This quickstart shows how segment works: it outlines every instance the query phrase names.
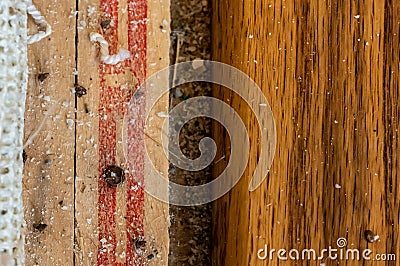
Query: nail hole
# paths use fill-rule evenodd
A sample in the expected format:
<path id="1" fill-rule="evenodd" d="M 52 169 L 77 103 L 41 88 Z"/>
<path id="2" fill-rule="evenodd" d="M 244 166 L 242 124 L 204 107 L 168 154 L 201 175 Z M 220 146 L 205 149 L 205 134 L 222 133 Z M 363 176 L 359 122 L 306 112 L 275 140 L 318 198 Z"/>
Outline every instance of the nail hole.
<path id="1" fill-rule="evenodd" d="M 41 232 L 44 231 L 47 226 L 47 224 L 43 223 L 39 223 L 41 224 L 34 224 L 33 227 L 39 231 Z"/>
<path id="2" fill-rule="evenodd" d="M 46 79 L 48 78 L 49 74 L 50 73 L 42 73 L 38 75 L 38 79 L 41 83 L 42 82 Z"/>

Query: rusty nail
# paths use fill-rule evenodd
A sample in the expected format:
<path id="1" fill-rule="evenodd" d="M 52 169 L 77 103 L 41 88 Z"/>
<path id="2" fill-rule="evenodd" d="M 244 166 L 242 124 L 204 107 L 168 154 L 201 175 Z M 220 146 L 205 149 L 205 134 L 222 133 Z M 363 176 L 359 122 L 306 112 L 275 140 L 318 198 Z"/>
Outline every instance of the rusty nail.
<path id="1" fill-rule="evenodd" d="M 125 178 L 124 170 L 123 169 L 119 167 L 114 165 L 110 165 L 109 167 L 108 165 L 103 174 L 103 176 L 105 180 L 111 187 L 115 187 L 124 182 Z"/>

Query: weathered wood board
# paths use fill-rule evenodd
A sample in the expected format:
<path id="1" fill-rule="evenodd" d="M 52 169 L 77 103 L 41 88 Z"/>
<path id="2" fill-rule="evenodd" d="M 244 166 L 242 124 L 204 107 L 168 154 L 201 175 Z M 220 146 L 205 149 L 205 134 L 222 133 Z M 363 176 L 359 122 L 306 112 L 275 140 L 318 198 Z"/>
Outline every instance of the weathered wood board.
<path id="1" fill-rule="evenodd" d="M 266 1 L 262 0 L 246 1 L 233 0 L 229 1 L 213 1 L 213 59 L 235 66 L 246 73 L 260 85 L 271 106 L 277 126 L 277 149 L 270 173 L 261 186 L 253 192 L 248 192 L 248 185 L 257 161 L 258 123 L 238 97 L 226 90 L 216 91 L 215 95 L 230 103 L 245 119 L 252 145 L 251 154 L 247 170 L 238 185 L 228 194 L 214 204 L 214 234 L 213 265 L 316 265 L 379 265 L 398 265 L 396 261 L 374 262 L 375 254 L 400 254 L 399 222 L 400 216 L 399 143 L 400 5 L 395 1 L 366 0 L 362 1 Z M 287 261 L 277 260 L 278 249 L 314 249 L 320 253 L 325 248 L 337 248 L 340 237 L 347 241 L 347 245 L 339 250 L 368 248 L 372 250 L 371 261 L 337 260 L 324 258 L 320 260 L 291 260 L 286 252 Z M 227 135 L 216 127 L 214 134 L 220 142 L 218 158 L 228 153 Z M 380 239 L 370 244 L 364 236 L 366 230 L 371 230 Z M 220 172 L 225 166 L 220 161 L 215 167 L 215 173 Z M 262 259 L 266 252 L 257 253 L 267 245 L 267 258 Z M 275 249 L 271 260 L 269 251 Z"/>
<path id="2" fill-rule="evenodd" d="M 74 106 L 74 96 L 69 89 L 74 83 L 75 53 L 75 18 L 71 13 L 75 8 L 75 4 L 70 1 L 35 1 L 36 5 L 50 23 L 53 29 L 53 34 L 40 42 L 28 46 L 29 79 L 25 117 L 25 152 L 27 157 L 24 168 L 23 189 L 23 196 L 25 212 L 25 219 L 27 224 L 25 245 L 26 259 L 26 265 L 73 265 L 74 251 L 74 142 L 75 136 L 73 123 L 75 119 Z M 41 82 L 37 76 L 48 72 L 48 77 Z M 30 31 L 34 33 L 37 29 L 34 23 L 29 23 Z M 31 138 L 33 143 L 29 144 Z"/>
<path id="3" fill-rule="evenodd" d="M 150 144 L 145 150 L 144 120 L 142 116 L 144 106 L 138 109 L 138 122 L 128 128 L 130 139 L 123 139 L 124 119 L 128 104 L 134 93 L 147 77 L 169 64 L 169 1 L 161 0 L 138 1 L 126 0 L 92 0 L 67 3 L 63 1 L 34 1 L 54 30 L 50 38 L 29 47 L 30 71 L 26 118 L 26 140 L 33 131 L 37 130 L 46 110 L 50 110 L 46 120 L 38 135 L 26 149 L 28 158 L 25 166 L 24 189 L 25 215 L 27 224 L 26 265 L 168 265 L 168 205 L 146 194 L 143 188 L 144 178 L 150 166 L 144 163 L 144 156 L 153 149 Z M 116 54 L 119 48 L 129 49 L 132 58 L 113 66 L 101 64 L 98 45 L 90 42 L 89 36 L 91 32 L 101 32 L 110 45 L 109 54 Z M 125 181 L 117 187 L 110 187 L 103 178 L 104 170 L 111 165 L 119 166 L 125 173 Z M 168 110 L 168 95 L 164 96 L 156 107 L 157 112 Z M 168 163 L 160 156 L 156 166 L 167 173 Z M 79 97 L 75 84 L 86 88 L 86 95 Z M 42 82 L 38 82 L 37 75 L 48 71 L 49 77 Z"/>

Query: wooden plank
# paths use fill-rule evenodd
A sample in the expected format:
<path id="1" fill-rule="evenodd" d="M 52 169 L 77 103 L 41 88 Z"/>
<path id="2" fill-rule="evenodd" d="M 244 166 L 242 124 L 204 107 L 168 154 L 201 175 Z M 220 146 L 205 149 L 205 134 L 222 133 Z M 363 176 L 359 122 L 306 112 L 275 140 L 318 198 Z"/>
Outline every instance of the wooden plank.
<path id="1" fill-rule="evenodd" d="M 213 49 L 214 59 L 230 64 L 244 71 L 260 85 L 272 108 L 277 126 L 277 148 L 271 171 L 264 183 L 255 192 L 248 192 L 248 185 L 257 161 L 257 149 L 254 144 L 258 137 L 257 122 L 237 96 L 223 89 L 215 94 L 230 103 L 245 119 L 250 139 L 253 143 L 248 168 L 238 185 L 227 195 L 214 204 L 214 240 L 213 261 L 214 265 L 278 265 L 276 250 L 272 259 L 259 260 L 257 251 L 268 245 L 268 252 L 272 249 L 303 249 L 312 248 L 319 252 L 330 246 L 337 248 L 337 240 L 342 237 L 348 242 L 346 248 L 371 249 L 373 254 L 396 253 L 400 249 L 399 228 L 399 170 L 398 143 L 399 107 L 399 35 L 400 7 L 390 1 L 367 0 L 361 1 L 276 1 L 269 3 L 261 0 L 249 1 L 213 1 Z M 218 158 L 228 150 L 226 133 L 216 126 L 214 134 L 220 141 Z M 367 242 L 364 235 L 367 229 L 380 236 L 379 240 L 373 243 Z M 317 262 L 334 265 L 340 261 L 330 260 L 326 258 Z M 341 260 L 340 265 L 355 265 L 361 262 Z M 214 167 L 217 174 L 225 166 L 221 162 Z M 296 262 L 300 265 L 307 265 L 317 263 L 305 260 Z M 386 265 L 396 265 L 393 261 Z"/>
<path id="2" fill-rule="evenodd" d="M 129 132 L 137 132 L 126 143 L 122 136 L 127 106 L 133 94 L 145 80 L 146 76 L 169 65 L 169 31 L 161 31 L 160 24 L 169 29 L 169 1 L 162 0 L 148 1 L 93 1 L 80 2 L 78 24 L 86 25 L 79 29 L 78 62 L 78 83 L 87 89 L 87 95 L 77 99 L 78 108 L 77 135 L 77 165 L 76 200 L 77 240 L 78 245 L 77 262 L 83 265 L 140 265 L 146 263 L 152 265 L 166 265 L 168 253 L 168 205 L 145 195 L 142 186 L 148 165 L 144 165 L 145 152 L 144 147 L 143 120 L 138 119 L 137 123 L 129 128 Z M 100 24 L 109 26 L 103 27 L 105 39 L 110 43 L 110 54 L 115 54 L 121 47 L 129 50 L 133 58 L 115 66 L 105 65 L 99 62 L 98 48 L 88 40 L 90 32 L 99 32 Z M 101 176 L 108 165 L 116 165 L 125 170 L 126 181 L 116 188 L 110 188 Z M 167 172 L 168 163 L 165 159 L 159 166 Z M 166 110 L 168 103 L 165 97 L 161 105 Z M 124 145 L 131 148 L 124 152 Z M 138 110 L 143 113 L 142 106 Z"/>
<path id="3" fill-rule="evenodd" d="M 90 32 L 97 31 L 100 21 L 99 1 L 80 1 L 78 8 L 78 59 L 77 66 L 78 74 L 76 83 L 83 87 L 87 90 L 87 94 L 81 97 L 76 99 L 77 109 L 76 154 L 77 158 L 76 163 L 76 183 L 75 197 L 76 211 L 75 215 L 76 223 L 76 248 L 75 259 L 77 265 L 97 265 L 97 254 L 99 246 L 98 231 L 98 218 L 97 214 L 98 206 L 98 185 L 99 172 L 98 168 L 99 160 L 99 142 L 98 138 L 99 134 L 98 129 L 99 125 L 98 104 L 100 92 L 99 86 L 100 82 L 100 77 L 98 67 L 98 52 L 90 41 L 89 36 Z"/>
<path id="4" fill-rule="evenodd" d="M 74 119 L 74 97 L 69 88 L 74 85 L 75 51 L 75 18 L 71 11 L 75 10 L 75 3 L 70 1 L 47 1 L 39 0 L 34 3 L 54 29 L 51 36 L 37 43 L 28 46 L 29 68 L 29 79 L 25 118 L 25 141 L 27 145 L 25 152 L 27 157 L 24 170 L 23 189 L 23 197 L 25 210 L 26 230 L 26 265 L 73 265 L 74 233 Z M 38 79 L 38 74 L 49 73 L 48 77 L 41 83 Z M 38 31 L 36 25 L 29 20 L 30 33 Z"/>
<path id="5" fill-rule="evenodd" d="M 170 62 L 170 0 L 149 0 L 148 5 L 147 42 L 147 76 L 150 76 L 163 69 L 169 66 Z M 169 245 L 169 228 L 170 224 L 169 215 L 169 204 L 158 200 L 152 195 L 144 194 L 144 204 L 145 214 L 144 221 L 145 235 L 150 244 L 150 253 L 155 255 L 155 259 L 151 260 L 151 265 L 168 265 Z M 165 118 L 158 116 L 157 113 L 168 113 L 169 107 L 169 92 L 164 95 L 158 95 L 159 99 L 153 107 L 151 114 L 151 121 L 147 121 L 149 126 L 145 136 L 145 142 L 147 146 L 146 156 L 150 156 L 151 160 L 154 165 L 145 164 L 145 181 L 151 167 L 155 167 L 162 173 L 165 178 L 168 178 L 168 173 L 169 165 L 167 157 L 163 156 L 163 151 L 161 145 L 160 146 L 162 134 L 169 134 L 161 130 Z M 168 88 L 169 83 L 168 76 L 159 80 L 158 86 L 162 86 Z M 147 97 L 154 96 L 156 95 L 147 95 Z"/>

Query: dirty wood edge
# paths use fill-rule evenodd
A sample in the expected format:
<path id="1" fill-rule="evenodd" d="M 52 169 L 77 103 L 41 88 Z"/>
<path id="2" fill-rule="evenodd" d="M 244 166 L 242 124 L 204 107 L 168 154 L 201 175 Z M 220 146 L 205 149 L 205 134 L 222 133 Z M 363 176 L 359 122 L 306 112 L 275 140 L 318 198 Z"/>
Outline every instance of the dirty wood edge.
<path id="1" fill-rule="evenodd" d="M 30 145 L 25 148 L 26 161 L 24 166 L 23 193 L 26 227 L 25 251 L 26 265 L 73 265 L 74 208 L 73 184 L 74 168 L 74 97 L 68 88 L 74 82 L 75 52 L 75 18 L 71 13 L 75 8 L 75 3 L 68 1 L 56 2 L 43 0 L 34 2 L 37 7 L 52 26 L 53 32 L 51 36 L 28 46 L 29 79 L 25 115 L 25 143 L 31 136 L 36 136 Z M 37 26 L 29 19 L 29 29 L 31 33 L 37 32 Z M 38 74 L 50 73 L 42 82 L 38 78 Z"/>

